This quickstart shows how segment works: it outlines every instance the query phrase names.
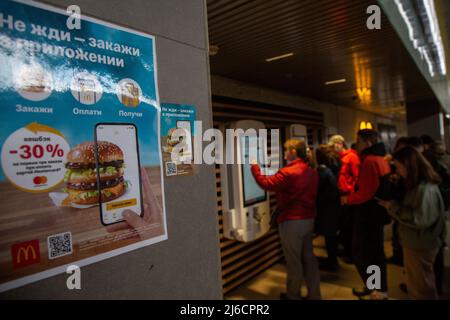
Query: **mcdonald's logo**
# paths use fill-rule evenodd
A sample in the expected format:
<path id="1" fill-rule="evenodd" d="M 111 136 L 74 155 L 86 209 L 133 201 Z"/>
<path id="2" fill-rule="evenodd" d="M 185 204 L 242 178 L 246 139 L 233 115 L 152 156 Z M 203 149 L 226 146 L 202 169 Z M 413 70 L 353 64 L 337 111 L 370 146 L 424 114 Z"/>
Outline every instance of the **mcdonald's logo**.
<path id="1" fill-rule="evenodd" d="M 11 248 L 13 267 L 18 268 L 27 266 L 41 262 L 40 261 L 40 257 L 39 240 L 35 240 L 27 241 L 22 243 L 14 244 Z"/>

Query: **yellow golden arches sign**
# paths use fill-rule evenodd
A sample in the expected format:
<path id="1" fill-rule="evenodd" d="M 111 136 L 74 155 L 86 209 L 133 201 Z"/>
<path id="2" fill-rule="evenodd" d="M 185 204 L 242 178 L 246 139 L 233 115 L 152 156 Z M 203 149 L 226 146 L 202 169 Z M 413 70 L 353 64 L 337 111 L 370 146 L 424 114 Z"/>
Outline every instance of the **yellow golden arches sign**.
<path id="1" fill-rule="evenodd" d="M 361 121 L 360 124 L 359 128 L 360 130 L 369 129 L 373 129 L 373 126 L 371 122 L 367 121 L 367 122 L 365 121 Z"/>
<path id="2" fill-rule="evenodd" d="M 25 248 L 26 247 L 21 247 L 18 252 L 16 256 L 16 261 L 19 265 L 21 262 L 21 257 L 23 256 L 25 260 L 26 261 L 30 260 L 30 251 L 32 254 L 32 258 L 34 261 L 37 257 L 36 252 L 33 246 L 29 245 Z"/>
<path id="3" fill-rule="evenodd" d="M 34 239 L 36 240 L 32 240 L 12 245 L 11 249 L 13 269 L 18 268 L 25 267 L 30 265 L 35 264 L 40 262 L 40 258 L 39 239 Z"/>

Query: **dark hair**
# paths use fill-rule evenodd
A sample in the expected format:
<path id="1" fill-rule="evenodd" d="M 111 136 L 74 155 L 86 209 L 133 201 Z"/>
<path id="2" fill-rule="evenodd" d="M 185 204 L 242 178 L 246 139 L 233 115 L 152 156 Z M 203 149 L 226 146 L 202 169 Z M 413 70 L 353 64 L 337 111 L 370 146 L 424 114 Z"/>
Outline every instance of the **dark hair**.
<path id="1" fill-rule="evenodd" d="M 421 138 L 414 136 L 412 137 L 408 137 L 407 140 L 407 145 L 414 147 L 418 147 L 423 146 L 423 142 Z"/>
<path id="2" fill-rule="evenodd" d="M 367 142 L 372 142 L 370 143 L 374 144 L 378 143 L 378 133 L 376 130 L 372 129 L 362 129 L 357 132 L 357 135 L 363 140 Z"/>
<path id="3" fill-rule="evenodd" d="M 329 145 L 320 145 L 316 150 L 316 160 L 318 165 L 324 165 L 330 168 L 337 165 L 340 161 L 340 157 L 338 153 L 336 152 L 334 147 Z"/>
<path id="4" fill-rule="evenodd" d="M 402 136 L 397 139 L 394 149 L 394 152 L 399 150 L 400 148 L 405 146 L 408 145 L 408 138 L 404 136 Z"/>
<path id="5" fill-rule="evenodd" d="M 439 175 L 436 173 L 430 164 L 422 154 L 413 147 L 409 146 L 400 149 L 393 154 L 393 159 L 399 162 L 405 166 L 407 172 L 407 176 L 405 180 L 405 186 L 408 191 L 416 187 L 421 183 L 425 182 L 438 184 L 440 181 Z"/>
<path id="6" fill-rule="evenodd" d="M 430 136 L 425 134 L 426 135 L 423 135 L 419 138 L 421 139 L 423 144 L 430 145 L 432 145 L 434 143 L 434 139 Z"/>

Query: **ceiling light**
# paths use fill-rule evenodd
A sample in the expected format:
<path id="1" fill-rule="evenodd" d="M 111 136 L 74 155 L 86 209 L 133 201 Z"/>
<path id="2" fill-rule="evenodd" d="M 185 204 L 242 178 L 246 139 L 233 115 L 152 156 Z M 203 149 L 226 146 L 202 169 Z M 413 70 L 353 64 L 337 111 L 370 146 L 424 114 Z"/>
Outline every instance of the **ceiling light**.
<path id="1" fill-rule="evenodd" d="M 343 79 L 339 79 L 325 82 L 325 85 L 329 85 L 341 83 L 345 83 L 346 81 L 346 80 L 344 77 Z"/>
<path id="2" fill-rule="evenodd" d="M 444 76 L 447 74 L 444 49 L 433 0 L 425 0 L 417 3 L 417 6 L 414 6 L 411 0 L 394 0 L 399 12 L 407 27 L 410 40 L 417 51 L 418 49 L 421 59 L 425 61 L 428 66 L 429 73 L 433 78 L 437 72 L 438 73 Z"/>
<path id="3" fill-rule="evenodd" d="M 446 69 L 444 49 L 437 18 L 433 0 L 424 0 L 423 3 L 428 18 L 429 28 L 430 26 L 432 40 L 435 47 L 435 50 L 437 54 L 437 59 L 439 62 L 439 67 L 441 75 L 446 75 Z"/>
<path id="4" fill-rule="evenodd" d="M 290 52 L 292 53 L 288 53 L 281 55 L 269 58 L 266 59 L 266 62 L 269 62 L 282 59 L 289 57 L 294 55 L 294 53 Z"/>

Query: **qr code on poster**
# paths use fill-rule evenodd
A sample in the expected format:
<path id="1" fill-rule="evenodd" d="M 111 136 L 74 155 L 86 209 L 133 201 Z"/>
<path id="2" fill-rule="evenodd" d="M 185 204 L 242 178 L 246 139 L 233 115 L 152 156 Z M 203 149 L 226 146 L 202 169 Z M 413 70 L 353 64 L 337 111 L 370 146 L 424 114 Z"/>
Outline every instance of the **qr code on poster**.
<path id="1" fill-rule="evenodd" d="M 47 240 L 48 249 L 48 253 L 49 259 L 53 259 L 71 254 L 73 253 L 72 246 L 72 237 L 71 232 L 67 232 L 49 236 Z"/>
<path id="2" fill-rule="evenodd" d="M 166 162 L 166 176 L 172 176 L 177 175 L 177 166 L 176 162 L 172 162 L 174 161 L 170 162 Z"/>

